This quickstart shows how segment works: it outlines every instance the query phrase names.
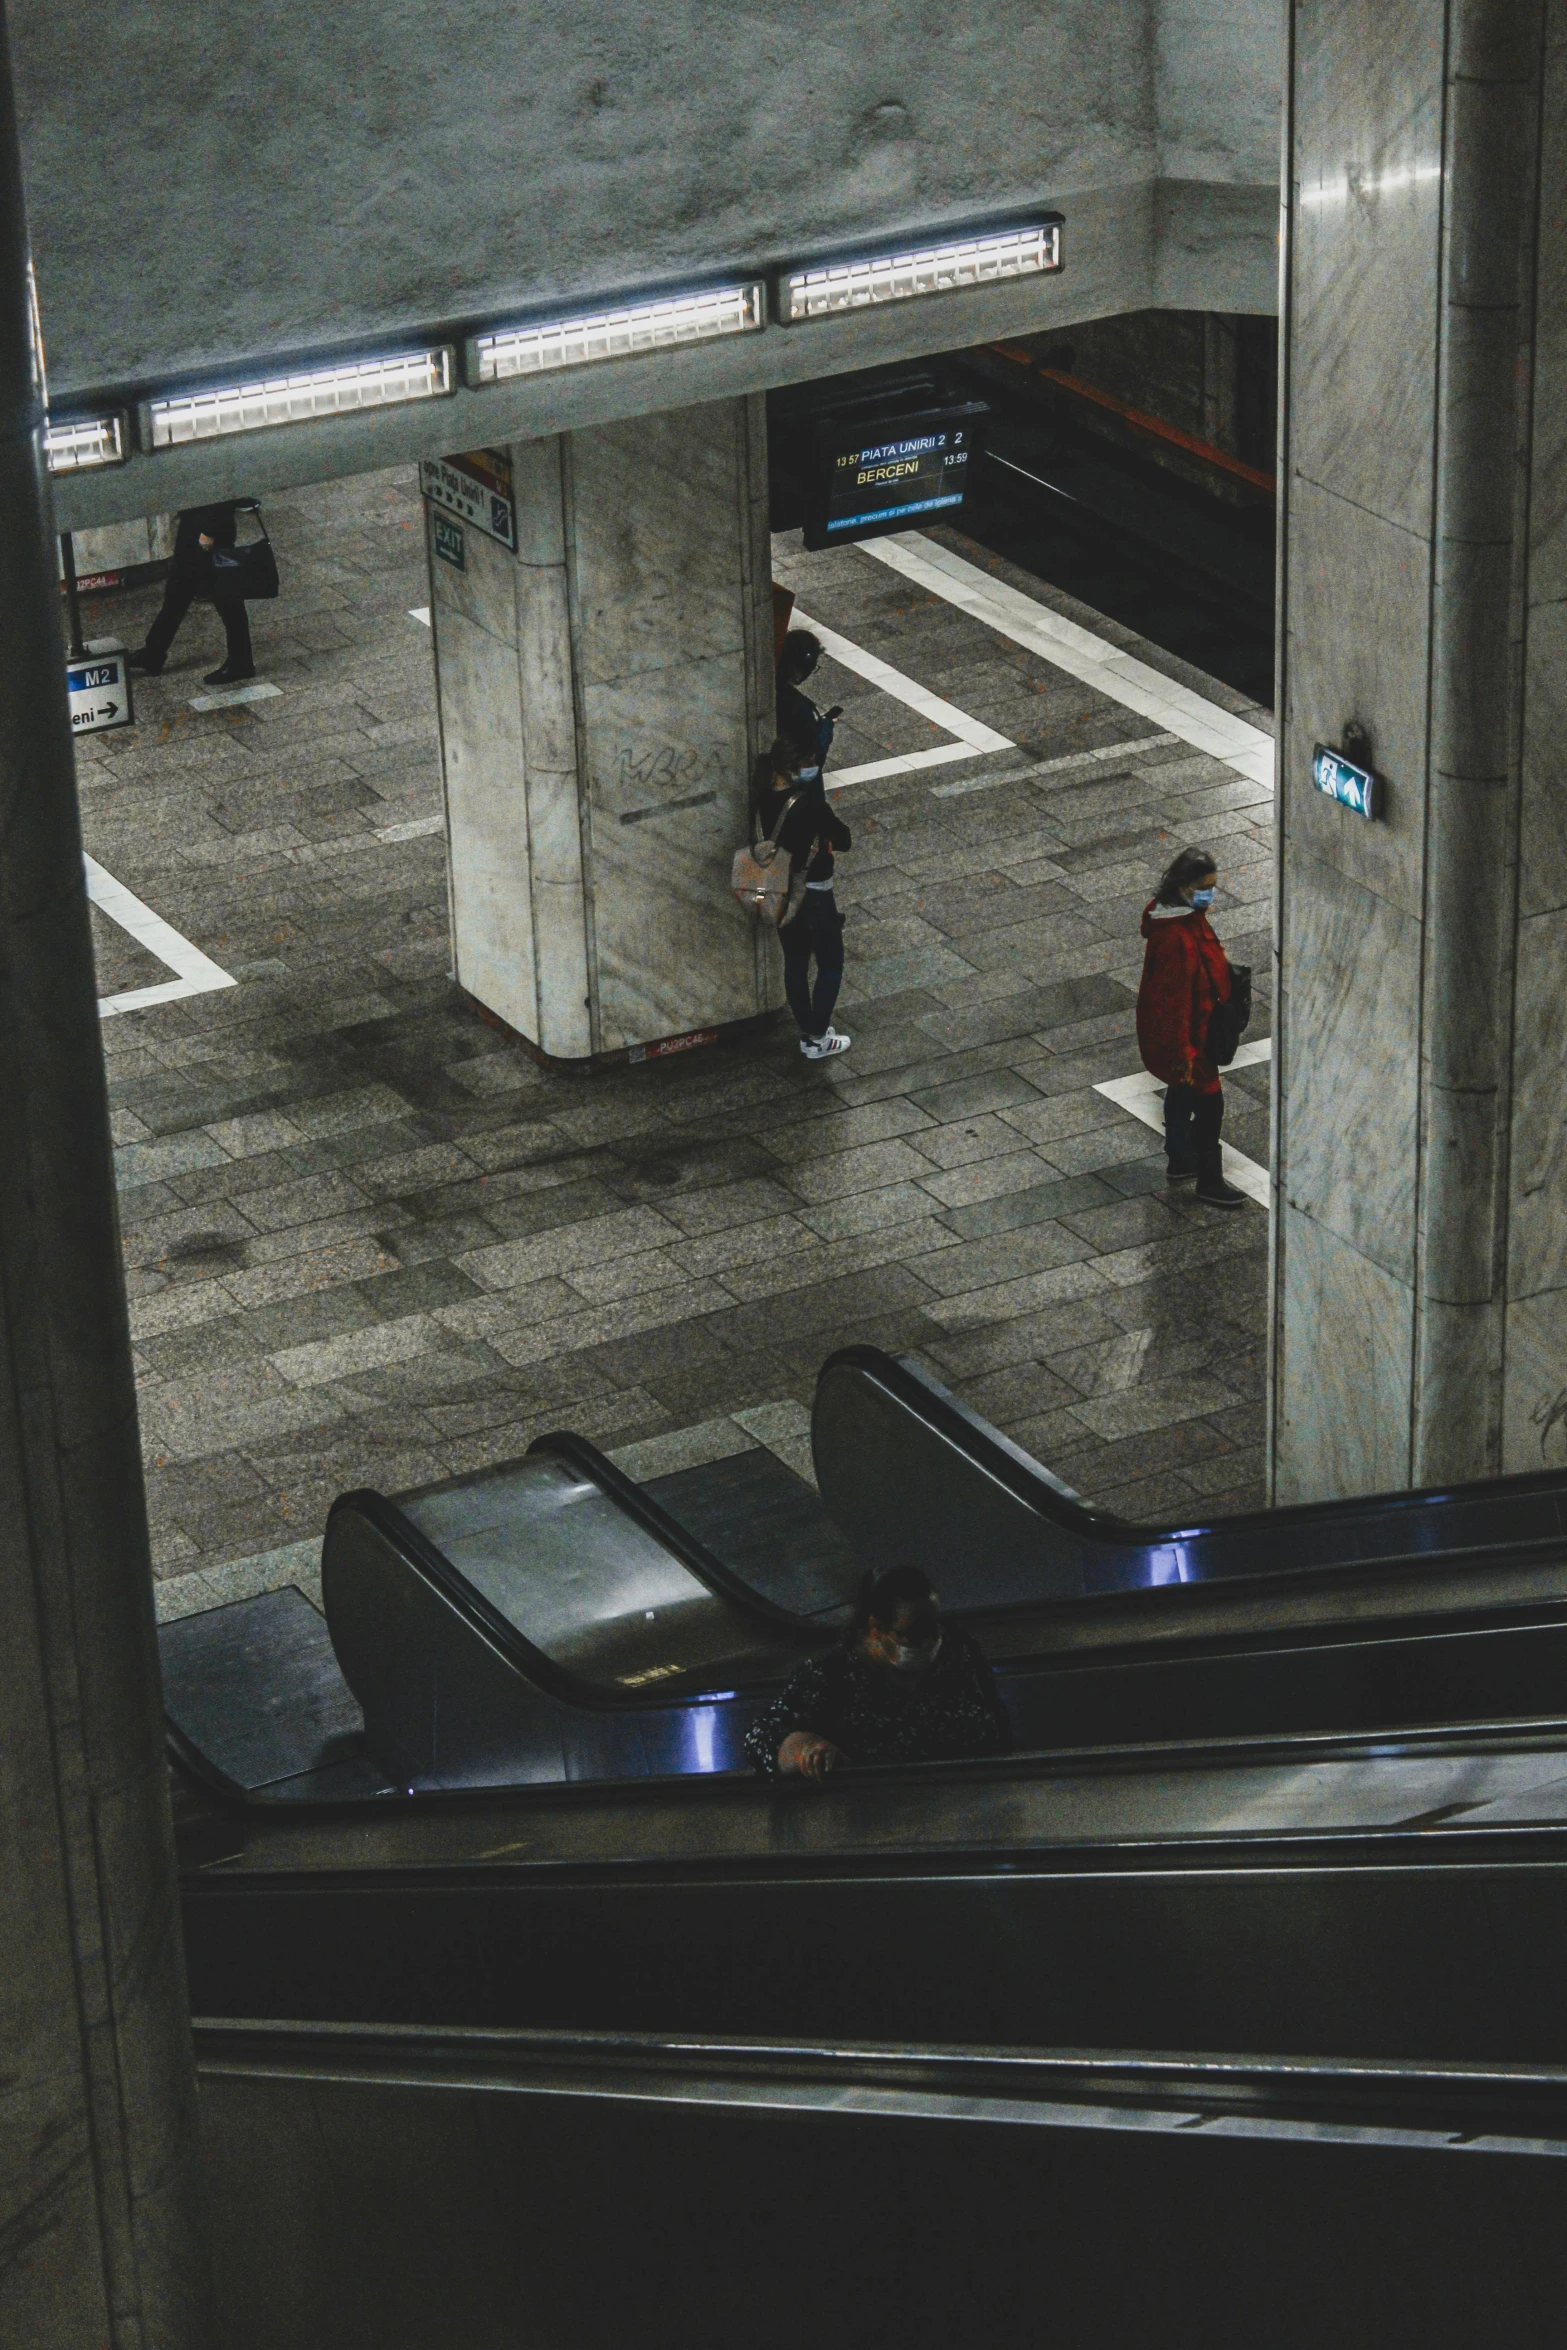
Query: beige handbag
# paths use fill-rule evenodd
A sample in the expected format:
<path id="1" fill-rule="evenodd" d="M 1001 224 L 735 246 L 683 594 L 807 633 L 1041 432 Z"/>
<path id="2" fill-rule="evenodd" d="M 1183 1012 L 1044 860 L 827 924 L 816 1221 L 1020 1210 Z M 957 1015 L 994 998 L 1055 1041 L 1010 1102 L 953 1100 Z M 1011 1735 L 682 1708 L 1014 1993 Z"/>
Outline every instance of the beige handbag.
<path id="1" fill-rule="evenodd" d="M 795 793 L 787 800 L 771 838 L 736 851 L 732 864 L 731 889 L 737 900 L 771 926 L 781 929 L 796 916 L 804 897 L 807 861 L 795 875 L 790 852 L 778 848 L 778 835 L 801 794 Z"/>

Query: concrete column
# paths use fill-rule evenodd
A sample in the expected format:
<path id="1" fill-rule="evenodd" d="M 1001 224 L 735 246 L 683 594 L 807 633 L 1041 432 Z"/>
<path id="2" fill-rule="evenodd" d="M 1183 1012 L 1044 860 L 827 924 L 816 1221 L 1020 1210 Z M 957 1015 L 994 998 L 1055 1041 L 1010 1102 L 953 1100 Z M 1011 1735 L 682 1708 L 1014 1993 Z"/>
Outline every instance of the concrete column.
<path id="1" fill-rule="evenodd" d="M 1559 195 L 1567 152 L 1567 9 L 1562 0 L 1293 0 L 1286 158 L 1278 1039 L 1272 1452 L 1278 1502 L 1475 1478 L 1563 1457 L 1567 1442 L 1567 780 L 1567 235 Z M 1384 813 L 1369 824 L 1312 790 L 1313 743 L 1339 743 L 1351 720 L 1365 728 L 1386 787 Z"/>
<path id="2" fill-rule="evenodd" d="M 145 1514 L 60 627 L 57 562 L 41 460 L 42 386 L 32 332 L 5 23 L 0 7 L 0 2344 L 66 2350 L 198 2350 L 208 2344 L 195 2220 L 195 2089 L 172 1849 Z"/>
<path id="3" fill-rule="evenodd" d="M 729 861 L 746 834 L 750 766 L 774 731 L 765 403 L 755 395 L 519 444 L 510 449 L 519 551 L 430 507 L 427 523 L 444 769 L 455 976 L 469 993 L 550 1057 L 578 1062 L 751 1018 L 782 1000 L 777 951 L 728 895 Z"/>

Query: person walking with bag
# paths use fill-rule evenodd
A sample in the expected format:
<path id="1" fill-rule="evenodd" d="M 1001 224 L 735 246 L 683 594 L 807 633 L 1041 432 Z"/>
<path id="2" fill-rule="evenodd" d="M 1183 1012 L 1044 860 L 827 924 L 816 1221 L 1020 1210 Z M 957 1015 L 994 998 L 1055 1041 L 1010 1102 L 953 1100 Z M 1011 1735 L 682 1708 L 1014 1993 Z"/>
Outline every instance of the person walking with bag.
<path id="1" fill-rule="evenodd" d="M 742 851 L 735 864 L 735 894 L 780 928 L 786 997 L 799 1029 L 802 1056 L 821 1061 L 849 1050 L 852 1039 L 832 1026 L 831 1017 L 843 976 L 843 919 L 834 895 L 834 857 L 851 849 L 851 832 L 827 802 L 816 745 L 779 736 L 766 757 L 758 795 L 757 820 L 766 837 L 755 852 Z"/>
<path id="2" fill-rule="evenodd" d="M 1207 916 L 1219 881 L 1214 858 L 1206 849 L 1194 847 L 1182 850 L 1168 868 L 1143 915 L 1141 927 L 1146 946 L 1136 1010 L 1137 1041 L 1146 1068 L 1165 1083 L 1164 1123 L 1168 1181 L 1173 1185 L 1195 1180 L 1195 1196 L 1212 1206 L 1233 1210 L 1245 1205 L 1245 1195 L 1224 1179 L 1220 1136 L 1225 1105 L 1218 1068 L 1210 1054 L 1210 1025 L 1217 1010 L 1232 1001 L 1232 969 Z M 1234 1042 L 1228 1038 L 1223 1060 L 1233 1058 Z"/>
<path id="3" fill-rule="evenodd" d="M 254 509 L 254 501 L 227 501 L 184 511 L 179 515 L 172 561 L 161 608 L 148 631 L 143 648 L 128 655 L 129 666 L 153 676 L 162 671 L 175 636 L 194 601 L 208 601 L 215 607 L 224 626 L 228 649 L 223 664 L 204 678 L 207 685 L 222 686 L 249 680 L 256 672 L 245 600 L 246 566 L 230 551 L 236 549 L 238 512 Z"/>

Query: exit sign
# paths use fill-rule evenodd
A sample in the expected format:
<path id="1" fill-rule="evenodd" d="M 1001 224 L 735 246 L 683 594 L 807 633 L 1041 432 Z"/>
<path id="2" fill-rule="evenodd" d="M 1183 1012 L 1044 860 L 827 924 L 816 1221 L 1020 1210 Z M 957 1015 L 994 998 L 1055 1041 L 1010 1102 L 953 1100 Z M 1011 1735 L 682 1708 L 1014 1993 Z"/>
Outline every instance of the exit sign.
<path id="1" fill-rule="evenodd" d="M 1319 791 L 1365 819 L 1374 819 L 1378 812 L 1379 779 L 1374 770 L 1350 760 L 1343 753 L 1328 746 L 1316 744 L 1311 779 Z"/>

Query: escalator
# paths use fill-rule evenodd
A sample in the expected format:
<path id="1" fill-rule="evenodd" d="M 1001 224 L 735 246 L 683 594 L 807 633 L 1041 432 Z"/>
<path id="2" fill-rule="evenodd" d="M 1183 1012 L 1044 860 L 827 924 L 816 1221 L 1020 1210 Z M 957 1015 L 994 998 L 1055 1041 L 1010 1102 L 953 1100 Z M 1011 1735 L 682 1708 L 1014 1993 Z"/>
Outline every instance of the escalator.
<path id="1" fill-rule="evenodd" d="M 910 1366 L 854 1348 L 824 1366 L 813 1429 L 820 1495 L 854 1552 L 802 1587 L 726 1556 L 579 1440 L 557 1437 L 491 1475 L 400 1498 L 348 1495 L 334 1509 L 322 1575 L 330 1627 L 293 1592 L 292 1669 L 307 1719 L 292 1769 L 267 1778 L 297 1726 L 283 1685 L 250 1728 L 249 1781 L 176 1731 L 183 1904 L 225 2341 L 399 2345 L 951 2342 L 1053 2326 L 1097 2350 L 1150 2334 L 1192 2344 L 1546 2344 L 1559 2324 L 1567 2053 L 1558 1977 L 1567 1927 L 1567 1707 L 1560 1700 L 1565 1484 L 1551 1476 L 1171 1529 L 1107 1521 Z M 824 1785 L 763 1785 L 738 1768 L 743 1727 L 796 1658 L 833 1631 L 854 1563 L 920 1561 L 992 1655 L 1024 1752 L 981 1762 L 846 1771 Z"/>
<path id="2" fill-rule="evenodd" d="M 836 1569 L 792 1586 L 753 1557 L 744 1575 L 581 1437 L 544 1436 L 522 1460 L 394 1499 L 363 1490 L 340 1497 L 329 1517 L 321 1571 L 326 1620 L 287 1592 L 164 1628 L 162 1641 L 176 1755 L 221 1796 L 277 1801 L 378 1800 L 388 1792 L 741 1771 L 745 1732 L 769 1693 L 839 1626 L 858 1564 L 919 1563 L 990 1654 L 1020 1749 L 1063 1749 L 1117 1743 L 1567 1716 L 1567 1479 L 1552 1473 L 1461 1490 L 1307 1506 L 1184 1528 L 1131 1527 L 1085 1507 L 1042 1468 L 907 1362 L 851 1347 L 823 1366 L 812 1421 L 821 1503 L 848 1545 Z"/>
<path id="3" fill-rule="evenodd" d="M 1429 2350 L 1543 2350 L 1558 2337 L 1567 2261 L 1560 2221 L 1567 2079 L 1560 2068 L 1254 2061 L 1157 2054 L 1058 2052 L 691 2036 L 202 2024 L 197 2033 L 204 2159 L 220 2336 L 230 2350 L 330 2342 L 338 2350 L 483 2350 L 524 2342 L 543 2350 L 750 2344 L 860 2350 L 889 2341 L 928 2350 L 985 2340 L 1061 2339 L 1094 2350 L 1146 2340 L 1229 2350 L 1380 2350 L 1401 2341 Z"/>

